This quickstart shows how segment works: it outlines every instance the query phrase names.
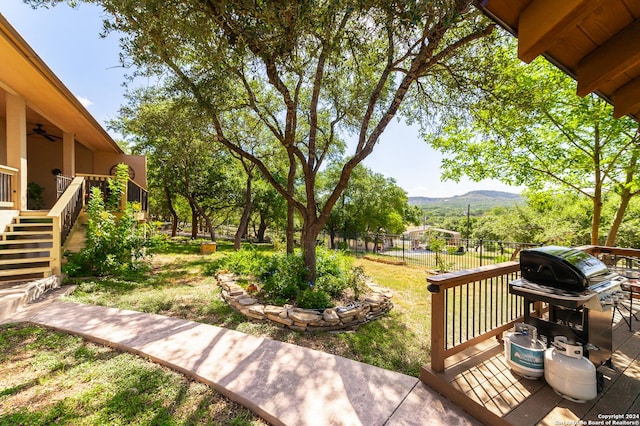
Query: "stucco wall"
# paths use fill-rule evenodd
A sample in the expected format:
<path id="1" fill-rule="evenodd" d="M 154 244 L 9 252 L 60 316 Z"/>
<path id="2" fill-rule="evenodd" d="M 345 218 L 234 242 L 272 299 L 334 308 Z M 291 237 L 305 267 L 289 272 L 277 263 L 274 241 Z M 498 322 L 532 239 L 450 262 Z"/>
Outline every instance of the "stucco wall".
<path id="1" fill-rule="evenodd" d="M 132 168 L 134 176 L 133 179 L 137 184 L 146 189 L 147 185 L 146 168 L 146 157 L 137 155 L 127 155 L 102 152 L 95 152 L 93 156 L 94 174 L 100 174 L 107 175 L 111 174 L 113 167 L 120 163 L 126 163 Z"/>
<path id="2" fill-rule="evenodd" d="M 6 124 L 4 121 L 0 121 L 0 164 L 5 165 L 6 165 L 7 159 L 7 154 L 6 156 L 7 151 L 6 146 L 7 148 L 6 141 Z"/>
<path id="3" fill-rule="evenodd" d="M 27 143 L 28 163 L 28 169 L 27 178 L 28 182 L 34 182 L 45 188 L 43 192 L 44 209 L 49 209 L 54 205 L 57 197 L 56 190 L 56 175 L 51 172 L 55 169 L 62 170 L 62 150 L 60 141 L 51 142 L 40 136 L 35 135 L 28 137 Z"/>
<path id="4" fill-rule="evenodd" d="M 85 174 L 93 174 L 93 153 L 83 145 L 77 142 L 75 144 L 75 152 L 76 158 L 75 165 L 76 173 Z"/>

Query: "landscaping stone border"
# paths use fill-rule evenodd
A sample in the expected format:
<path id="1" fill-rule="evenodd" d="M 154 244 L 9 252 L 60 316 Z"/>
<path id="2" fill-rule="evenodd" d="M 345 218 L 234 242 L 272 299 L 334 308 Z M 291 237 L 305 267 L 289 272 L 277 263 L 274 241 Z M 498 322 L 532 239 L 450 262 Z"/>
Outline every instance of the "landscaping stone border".
<path id="1" fill-rule="evenodd" d="M 388 290 L 373 283 L 367 283 L 371 293 L 364 296 L 363 300 L 354 302 L 346 306 L 316 310 L 298 308 L 290 305 L 281 306 L 260 304 L 258 300 L 246 292 L 237 282 L 240 277 L 230 273 L 217 273 L 216 277 L 217 283 L 221 290 L 221 297 L 235 310 L 244 316 L 254 320 L 270 322 L 277 326 L 297 331 L 345 331 L 357 329 L 360 325 L 377 319 L 391 310 L 394 305 L 391 301 L 392 295 Z"/>
<path id="2" fill-rule="evenodd" d="M 397 266 L 405 266 L 406 262 L 401 260 L 387 259 L 372 256 L 364 255 L 363 259 L 375 262 L 392 265 Z"/>

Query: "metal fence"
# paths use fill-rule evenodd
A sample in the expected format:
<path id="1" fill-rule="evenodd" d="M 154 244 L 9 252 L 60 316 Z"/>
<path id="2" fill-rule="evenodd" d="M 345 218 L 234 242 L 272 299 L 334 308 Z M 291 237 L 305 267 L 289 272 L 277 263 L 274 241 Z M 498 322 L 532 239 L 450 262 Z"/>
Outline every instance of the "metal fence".
<path id="1" fill-rule="evenodd" d="M 329 236 L 325 237 L 327 246 L 351 251 L 356 255 L 371 255 L 386 258 L 391 261 L 401 262 L 410 265 L 421 266 L 434 271 L 454 271 L 461 270 L 518 259 L 519 251 L 525 248 L 540 246 L 536 244 L 473 239 L 438 237 L 444 244 L 440 243 L 438 248 L 431 247 L 429 243 L 414 239 L 405 234 L 400 235 L 380 234 L 355 234 L 346 238 L 339 236 L 334 237 L 333 245 Z"/>

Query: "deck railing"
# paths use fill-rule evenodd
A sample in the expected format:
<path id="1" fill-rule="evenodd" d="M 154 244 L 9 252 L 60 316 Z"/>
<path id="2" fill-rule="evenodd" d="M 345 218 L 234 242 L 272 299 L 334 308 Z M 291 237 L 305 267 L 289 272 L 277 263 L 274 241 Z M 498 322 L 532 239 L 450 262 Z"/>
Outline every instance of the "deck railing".
<path id="1" fill-rule="evenodd" d="M 52 252 L 54 272 L 56 274 L 60 273 L 62 251 L 62 247 L 65 243 L 84 205 L 84 191 L 85 181 L 84 177 L 75 177 L 47 215 L 52 218 L 53 230 L 53 248 Z"/>
<path id="2" fill-rule="evenodd" d="M 15 209 L 17 205 L 16 200 L 16 188 L 15 190 L 16 178 L 18 173 L 18 169 L 0 165 L 0 207 L 5 208 Z"/>
<path id="3" fill-rule="evenodd" d="M 56 199 L 59 199 L 72 182 L 73 178 L 74 177 L 64 176 L 60 174 L 56 176 L 56 191 L 57 195 Z"/>
<path id="4" fill-rule="evenodd" d="M 84 192 L 85 190 L 85 199 L 88 199 L 91 193 L 93 187 L 97 187 L 101 190 L 102 194 L 108 194 L 109 191 L 108 186 L 108 181 L 114 177 L 109 175 L 83 174 L 78 173 L 77 176 L 85 178 Z"/>
<path id="5" fill-rule="evenodd" d="M 139 203 L 142 212 L 148 212 L 148 192 L 129 178 L 126 188 L 127 192 L 122 202 L 132 202 Z M 78 174 L 86 179 L 85 190 L 85 196 L 87 200 L 91 193 L 92 187 L 98 187 L 105 196 L 108 196 L 110 191 L 108 183 L 114 176 L 106 175 L 84 174 Z"/>
<path id="6" fill-rule="evenodd" d="M 140 187 L 137 183 L 129 179 L 127 187 L 127 201 L 130 202 L 139 203 L 140 205 L 141 211 L 145 212 L 148 211 L 148 192 L 144 188 Z"/>
<path id="7" fill-rule="evenodd" d="M 519 296 L 509 294 L 508 283 L 520 277 L 520 262 L 506 262 L 466 270 L 431 276 L 427 278 L 431 295 L 431 370 L 438 372 L 444 371 L 446 358 L 480 342 L 498 335 L 512 327 L 514 323 L 522 320 L 524 315 L 524 300 Z M 576 247 L 601 259 L 611 270 L 632 278 L 640 278 L 640 249 L 597 246 Z M 534 306 L 533 315 L 540 316 L 546 306 L 538 302 Z"/>
<path id="8" fill-rule="evenodd" d="M 577 248 L 586 252 L 602 260 L 608 267 L 611 270 L 629 278 L 640 279 L 640 249 L 599 246 L 583 246 Z"/>
<path id="9" fill-rule="evenodd" d="M 522 299 L 508 292 L 508 283 L 518 278 L 520 270 L 519 262 L 505 262 L 466 270 L 431 276 L 427 278 L 431 295 L 431 370 L 438 372 L 443 372 L 445 359 L 481 341 L 497 335 L 508 329 L 524 315 L 524 304 Z"/>

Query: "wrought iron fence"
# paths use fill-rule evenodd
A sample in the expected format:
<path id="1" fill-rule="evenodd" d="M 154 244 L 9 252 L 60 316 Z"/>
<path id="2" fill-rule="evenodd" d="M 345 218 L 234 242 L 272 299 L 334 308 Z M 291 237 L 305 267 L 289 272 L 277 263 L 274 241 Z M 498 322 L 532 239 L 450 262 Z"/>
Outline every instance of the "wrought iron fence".
<path id="1" fill-rule="evenodd" d="M 332 248 L 348 250 L 357 255 L 372 255 L 384 257 L 404 264 L 420 266 L 439 272 L 462 270 L 519 259 L 519 251 L 525 248 L 540 246 L 536 244 L 447 237 L 438 238 L 444 243 L 437 247 L 431 247 L 429 243 L 414 239 L 405 234 L 397 235 L 379 233 L 377 234 L 370 233 L 366 234 L 355 234 L 344 237 L 340 235 L 334 235 L 333 243 L 330 236 L 326 236 L 326 245 Z"/>

